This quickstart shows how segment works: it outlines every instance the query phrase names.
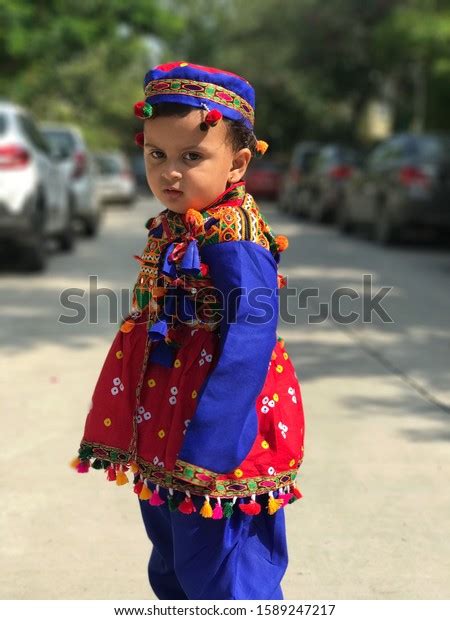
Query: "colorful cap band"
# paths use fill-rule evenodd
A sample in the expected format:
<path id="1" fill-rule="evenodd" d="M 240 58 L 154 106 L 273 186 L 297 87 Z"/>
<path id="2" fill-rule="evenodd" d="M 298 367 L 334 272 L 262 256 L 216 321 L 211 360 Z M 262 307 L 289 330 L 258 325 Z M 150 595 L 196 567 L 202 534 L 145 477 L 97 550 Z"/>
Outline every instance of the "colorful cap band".
<path id="1" fill-rule="evenodd" d="M 163 102 L 169 102 L 180 103 L 201 108 L 206 106 L 214 108 L 220 111 L 224 117 L 233 120 L 240 120 L 249 128 L 253 130 L 255 97 L 254 89 L 245 79 L 235 74 L 217 69 L 184 62 L 175 62 L 157 66 L 149 71 L 144 78 L 144 90 L 146 101 L 152 105 Z"/>

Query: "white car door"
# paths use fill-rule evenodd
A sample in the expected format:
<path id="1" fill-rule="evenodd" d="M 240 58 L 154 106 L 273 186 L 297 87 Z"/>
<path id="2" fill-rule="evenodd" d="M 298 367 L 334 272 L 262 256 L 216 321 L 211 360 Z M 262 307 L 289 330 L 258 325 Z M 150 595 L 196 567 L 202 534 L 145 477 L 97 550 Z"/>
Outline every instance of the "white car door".
<path id="1" fill-rule="evenodd" d="M 34 152 L 36 164 L 38 169 L 39 181 L 42 187 L 44 195 L 47 216 L 46 221 L 46 233 L 58 232 L 64 228 L 67 215 L 67 200 L 65 194 L 65 189 L 61 173 L 58 168 L 57 164 L 52 160 L 49 147 L 42 135 L 30 117 L 23 116 L 21 119 L 23 128 L 30 142 Z"/>

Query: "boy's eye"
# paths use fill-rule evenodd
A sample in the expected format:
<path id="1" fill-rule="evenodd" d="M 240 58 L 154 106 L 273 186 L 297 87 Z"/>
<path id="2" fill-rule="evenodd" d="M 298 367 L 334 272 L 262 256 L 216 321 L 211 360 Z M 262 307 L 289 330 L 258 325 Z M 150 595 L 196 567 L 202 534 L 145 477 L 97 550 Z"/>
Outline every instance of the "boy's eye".
<path id="1" fill-rule="evenodd" d="M 189 152 L 185 154 L 185 158 L 189 161 L 195 161 L 201 158 L 201 155 L 197 153 L 193 152 Z"/>
<path id="2" fill-rule="evenodd" d="M 154 150 L 149 153 L 149 154 L 151 158 L 156 159 L 161 159 L 163 156 L 164 158 L 164 153 L 162 151 L 156 150 Z"/>

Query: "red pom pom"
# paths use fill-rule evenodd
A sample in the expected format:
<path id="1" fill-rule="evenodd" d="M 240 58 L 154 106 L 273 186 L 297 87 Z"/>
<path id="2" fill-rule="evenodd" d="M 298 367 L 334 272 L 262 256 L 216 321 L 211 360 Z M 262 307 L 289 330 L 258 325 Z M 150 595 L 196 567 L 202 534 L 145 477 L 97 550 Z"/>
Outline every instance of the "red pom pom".
<path id="1" fill-rule="evenodd" d="M 138 146 L 143 147 L 144 145 L 144 133 L 142 132 L 140 132 L 135 135 L 135 142 Z"/>
<path id="2" fill-rule="evenodd" d="M 116 472 L 113 466 L 111 466 L 107 468 L 107 478 L 109 481 L 113 481 L 116 480 Z"/>
<path id="3" fill-rule="evenodd" d="M 219 110 L 213 109 L 206 114 L 205 121 L 207 125 L 211 126 L 215 126 L 218 122 L 218 121 L 222 119 L 222 114 Z"/>
<path id="4" fill-rule="evenodd" d="M 134 486 L 134 492 L 139 495 L 143 488 L 144 484 L 142 480 L 139 480 Z"/>
<path id="5" fill-rule="evenodd" d="M 197 511 L 196 510 L 196 509 L 191 498 L 186 498 L 179 504 L 178 509 L 181 513 L 186 514 L 190 514 Z"/>
<path id="6" fill-rule="evenodd" d="M 201 263 L 200 268 L 200 269 L 202 276 L 206 276 L 209 272 L 209 266 L 205 263 Z"/>
<path id="7" fill-rule="evenodd" d="M 145 101 L 140 101 L 134 104 L 134 112 L 135 116 L 141 119 L 145 119 L 151 117 L 152 115 L 153 110 L 151 105 Z"/>
<path id="8" fill-rule="evenodd" d="M 240 510 L 246 514 L 251 515 L 256 515 L 260 513 L 261 509 L 261 508 L 260 504 L 255 501 L 250 501 L 250 502 L 246 504 L 244 503 L 240 503 L 239 506 Z"/>
<path id="9" fill-rule="evenodd" d="M 294 487 L 293 489 L 293 493 L 296 498 L 299 499 L 303 497 L 300 491 L 297 487 Z"/>

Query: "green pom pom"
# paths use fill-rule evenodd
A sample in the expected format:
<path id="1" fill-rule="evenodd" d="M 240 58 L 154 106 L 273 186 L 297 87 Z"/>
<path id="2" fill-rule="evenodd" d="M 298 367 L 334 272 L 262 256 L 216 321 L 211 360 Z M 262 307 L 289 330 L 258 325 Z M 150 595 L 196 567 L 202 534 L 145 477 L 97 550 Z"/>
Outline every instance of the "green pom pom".
<path id="1" fill-rule="evenodd" d="M 97 470 L 99 470 L 103 468 L 103 464 L 101 460 L 101 459 L 96 458 L 93 462 L 91 466 L 93 468 Z"/>
<path id="2" fill-rule="evenodd" d="M 295 502 L 296 500 L 297 502 L 298 497 L 297 499 L 294 495 L 293 497 L 289 499 L 288 503 L 291 504 Z"/>
<path id="3" fill-rule="evenodd" d="M 169 511 L 174 512 L 176 511 L 180 502 L 180 501 L 176 499 L 174 495 L 170 495 L 169 493 L 167 500 Z"/>
<path id="4" fill-rule="evenodd" d="M 103 468 L 106 470 L 111 464 L 111 462 L 107 460 L 103 460 L 102 463 Z"/>
<path id="5" fill-rule="evenodd" d="M 152 116 L 153 110 L 152 106 L 148 103 L 147 102 L 143 108 L 142 107 L 142 112 L 145 117 L 148 118 Z"/>
<path id="6" fill-rule="evenodd" d="M 230 518 L 233 514 L 234 511 L 233 504 L 232 502 L 227 502 L 223 504 L 223 513 L 225 518 Z"/>
<path id="7" fill-rule="evenodd" d="M 88 460 L 93 454 L 93 448 L 88 446 L 84 446 L 79 448 L 79 456 L 80 460 Z"/>

